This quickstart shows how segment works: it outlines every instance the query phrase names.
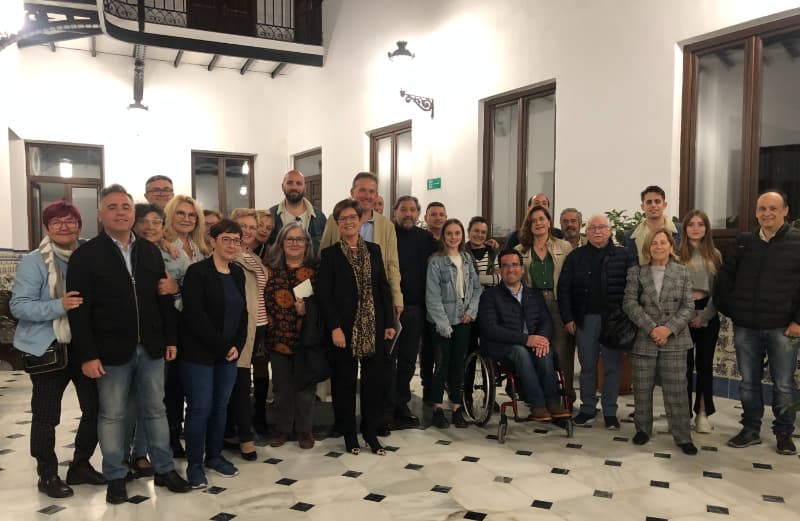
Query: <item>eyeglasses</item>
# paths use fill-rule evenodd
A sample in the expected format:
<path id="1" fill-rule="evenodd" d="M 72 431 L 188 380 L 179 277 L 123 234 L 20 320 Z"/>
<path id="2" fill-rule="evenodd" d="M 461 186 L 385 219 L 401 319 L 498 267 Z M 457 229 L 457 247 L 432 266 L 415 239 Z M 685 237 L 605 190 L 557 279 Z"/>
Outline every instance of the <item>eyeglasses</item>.
<path id="1" fill-rule="evenodd" d="M 603 231 L 610 228 L 609 227 L 608 225 L 592 225 L 594 226 L 589 226 L 587 227 L 587 231 L 592 232 L 599 231 Z"/>
<path id="2" fill-rule="evenodd" d="M 242 242 L 242 240 L 238 238 L 225 237 L 221 237 L 217 239 L 220 242 L 225 246 L 231 246 L 229 245 L 237 246 L 241 246 Z"/>
<path id="3" fill-rule="evenodd" d="M 166 187 L 164 188 L 154 188 L 146 189 L 146 193 L 151 194 L 169 194 L 173 193 L 173 188 L 171 187 Z"/>
<path id="4" fill-rule="evenodd" d="M 164 221 L 161 219 L 141 219 L 136 223 L 139 224 L 154 226 L 158 227 L 162 226 Z"/>
<path id="5" fill-rule="evenodd" d="M 283 240 L 287 243 L 300 244 L 307 242 L 306 238 L 302 237 L 287 237 Z"/>
<path id="6" fill-rule="evenodd" d="M 51 219 L 48 224 L 48 227 L 54 227 L 54 228 L 62 226 L 71 227 L 77 226 L 79 223 L 78 219 L 71 218 L 69 219 Z"/>
<path id="7" fill-rule="evenodd" d="M 501 269 L 510 269 L 519 267 L 523 266 L 518 262 L 514 262 L 510 263 L 503 263 L 500 265 Z"/>
<path id="8" fill-rule="evenodd" d="M 340 222 L 351 222 L 358 221 L 359 219 L 358 215 L 350 215 L 346 216 L 340 216 L 338 220 Z"/>
<path id="9" fill-rule="evenodd" d="M 196 220 L 198 216 L 196 213 L 192 212 L 187 213 L 181 210 L 175 212 L 175 216 L 181 219 L 183 219 Z"/>

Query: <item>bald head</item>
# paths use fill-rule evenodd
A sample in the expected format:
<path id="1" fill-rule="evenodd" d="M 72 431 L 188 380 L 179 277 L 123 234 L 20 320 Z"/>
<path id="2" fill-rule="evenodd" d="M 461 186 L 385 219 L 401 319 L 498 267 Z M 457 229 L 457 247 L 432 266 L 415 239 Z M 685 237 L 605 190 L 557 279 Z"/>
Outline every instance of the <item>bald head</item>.
<path id="1" fill-rule="evenodd" d="M 532 208 L 536 206 L 541 206 L 550 211 L 550 203 L 549 199 L 546 194 L 542 193 L 538 193 L 530 198 L 528 202 L 528 212 Z"/>
<path id="2" fill-rule="evenodd" d="M 292 204 L 296 204 L 302 201 L 302 200 L 305 195 L 305 182 L 303 174 L 298 170 L 289 170 L 284 176 L 282 184 L 282 189 L 287 201 Z"/>
<path id="3" fill-rule="evenodd" d="M 610 222 L 606 216 L 597 214 L 590 217 L 587 226 L 587 238 L 591 244 L 597 248 L 605 247 L 608 243 L 611 236 Z"/>
<path id="4" fill-rule="evenodd" d="M 768 191 L 759 196 L 757 200 L 756 215 L 759 225 L 765 233 L 769 235 L 774 234 L 784 223 L 789 211 L 789 207 L 783 194 L 775 191 Z"/>

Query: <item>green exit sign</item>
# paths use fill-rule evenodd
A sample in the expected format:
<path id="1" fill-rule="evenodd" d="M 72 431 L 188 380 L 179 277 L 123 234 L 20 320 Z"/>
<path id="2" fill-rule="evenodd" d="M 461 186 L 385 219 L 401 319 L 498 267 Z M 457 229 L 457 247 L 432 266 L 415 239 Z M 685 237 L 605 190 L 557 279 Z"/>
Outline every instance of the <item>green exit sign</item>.
<path id="1" fill-rule="evenodd" d="M 441 179 L 442 178 L 438 177 L 437 178 L 427 179 L 427 190 L 441 189 Z"/>

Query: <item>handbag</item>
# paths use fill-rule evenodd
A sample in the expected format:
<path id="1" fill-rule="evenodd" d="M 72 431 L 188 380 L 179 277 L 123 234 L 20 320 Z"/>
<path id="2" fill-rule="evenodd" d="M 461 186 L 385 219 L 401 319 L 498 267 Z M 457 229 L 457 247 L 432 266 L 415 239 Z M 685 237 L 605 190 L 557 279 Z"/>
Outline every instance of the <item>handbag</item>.
<path id="1" fill-rule="evenodd" d="M 25 372 L 32 375 L 39 374 L 43 374 L 62 370 L 68 366 L 68 353 L 67 344 L 53 342 L 42 355 L 38 356 L 32 354 L 24 353 L 22 358 Z"/>
<path id="2" fill-rule="evenodd" d="M 612 306 L 604 317 L 603 324 L 599 340 L 603 346 L 614 350 L 631 351 L 639 328 L 633 323 L 619 306 Z"/>

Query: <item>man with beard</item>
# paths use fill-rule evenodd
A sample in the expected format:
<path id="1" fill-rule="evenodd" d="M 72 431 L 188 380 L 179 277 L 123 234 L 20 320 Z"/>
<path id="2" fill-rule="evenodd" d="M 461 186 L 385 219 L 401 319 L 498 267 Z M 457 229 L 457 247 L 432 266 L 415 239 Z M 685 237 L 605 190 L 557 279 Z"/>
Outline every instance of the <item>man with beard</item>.
<path id="1" fill-rule="evenodd" d="M 284 200 L 270 208 L 270 212 L 274 218 L 274 226 L 267 243 L 272 245 L 284 223 L 297 222 L 311 235 L 315 253 L 319 251 L 319 245 L 326 223 L 326 217 L 320 209 L 313 206 L 309 199 L 305 198 L 305 182 L 303 174 L 297 170 L 291 170 L 284 175 L 282 189 L 285 196 Z"/>
<path id="2" fill-rule="evenodd" d="M 564 236 L 564 240 L 567 240 L 573 247 L 573 249 L 586 245 L 588 242 L 586 236 L 580 233 L 582 225 L 582 216 L 581 212 L 574 208 L 567 208 L 561 211 L 560 218 L 561 230 Z"/>
<path id="3" fill-rule="evenodd" d="M 414 373 L 424 325 L 426 321 L 425 302 L 425 288 L 428 257 L 436 250 L 436 244 L 431 234 L 416 225 L 420 214 L 421 208 L 416 197 L 406 195 L 399 198 L 394 207 L 394 216 L 402 291 L 404 299 L 404 305 L 400 320 L 403 328 L 395 348 L 391 354 L 394 368 L 389 391 L 385 403 L 386 420 L 391 420 L 392 430 L 419 427 L 419 419 L 410 410 L 408 404 L 411 398 L 410 383 Z M 426 386 L 431 384 L 431 375 L 423 375 L 423 380 L 427 376 L 428 380 L 423 382 Z"/>

